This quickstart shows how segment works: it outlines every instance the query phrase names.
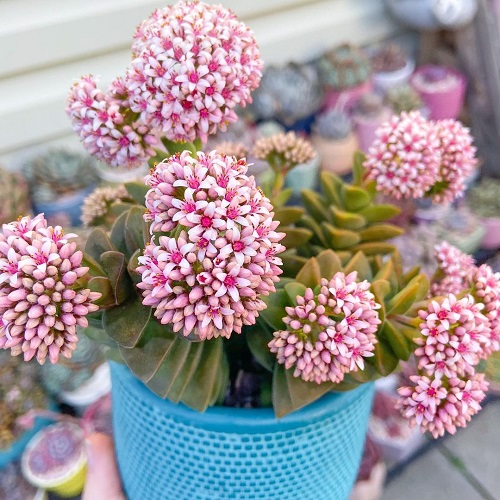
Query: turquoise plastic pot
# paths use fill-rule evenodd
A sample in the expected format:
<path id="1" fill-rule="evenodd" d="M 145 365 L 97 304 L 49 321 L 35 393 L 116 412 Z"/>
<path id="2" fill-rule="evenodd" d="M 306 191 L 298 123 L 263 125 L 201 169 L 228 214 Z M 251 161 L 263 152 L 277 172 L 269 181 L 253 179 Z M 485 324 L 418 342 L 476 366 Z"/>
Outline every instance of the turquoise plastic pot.
<path id="1" fill-rule="evenodd" d="M 348 498 L 360 463 L 374 390 L 373 384 L 366 384 L 353 391 L 327 395 L 305 408 L 278 420 L 271 409 L 249 409 L 214 407 L 203 413 L 158 398 L 124 366 L 112 363 L 114 433 L 117 457 L 125 491 L 130 500 L 150 499 L 202 500 L 247 499 L 285 500 L 298 499 L 343 500 Z"/>

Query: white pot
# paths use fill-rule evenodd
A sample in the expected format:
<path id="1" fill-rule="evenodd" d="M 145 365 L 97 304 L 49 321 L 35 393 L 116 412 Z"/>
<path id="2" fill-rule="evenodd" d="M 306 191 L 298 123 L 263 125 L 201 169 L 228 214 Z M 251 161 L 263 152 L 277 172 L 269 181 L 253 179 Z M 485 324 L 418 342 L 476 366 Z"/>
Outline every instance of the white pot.
<path id="1" fill-rule="evenodd" d="M 409 79 L 415 68 L 415 61 L 412 59 L 408 59 L 405 66 L 402 68 L 394 71 L 386 72 L 380 72 L 372 74 L 372 79 L 375 89 L 382 93 L 386 94 L 389 89 L 402 86 L 408 83 Z"/>

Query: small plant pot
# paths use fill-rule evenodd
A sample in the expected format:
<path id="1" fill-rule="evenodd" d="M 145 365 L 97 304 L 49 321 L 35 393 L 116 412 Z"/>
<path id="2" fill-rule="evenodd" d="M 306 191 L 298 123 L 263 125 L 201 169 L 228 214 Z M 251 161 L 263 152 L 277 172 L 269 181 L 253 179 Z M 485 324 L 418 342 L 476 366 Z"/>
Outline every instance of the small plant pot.
<path id="1" fill-rule="evenodd" d="M 367 152 L 377 137 L 376 132 L 381 125 L 389 120 L 392 114 L 391 110 L 388 108 L 384 108 L 377 116 L 373 117 L 364 116 L 359 114 L 353 114 L 353 122 L 355 126 L 361 151 Z"/>
<path id="2" fill-rule="evenodd" d="M 419 83 L 418 78 L 432 67 L 432 65 L 424 65 L 416 70 L 410 79 L 410 83 L 414 89 L 418 92 L 429 111 L 429 119 L 433 120 L 448 119 L 454 119 L 458 117 L 464 104 L 466 85 L 466 77 L 457 71 L 448 68 L 447 71 L 456 77 L 456 84 L 449 88 L 443 89 L 438 89 L 437 86 L 426 86 Z"/>
<path id="3" fill-rule="evenodd" d="M 301 190 L 306 189 L 314 190 L 316 187 L 318 179 L 318 174 L 320 163 L 319 155 L 318 155 L 307 163 L 300 164 L 295 167 L 286 175 L 285 186 L 293 189 L 294 195 L 300 195 Z"/>
<path id="4" fill-rule="evenodd" d="M 500 248 L 500 217 L 491 217 L 485 218 L 483 217 L 480 219 L 485 229 L 485 234 L 481 243 L 481 247 L 485 249 L 491 249 L 491 250 Z"/>
<path id="5" fill-rule="evenodd" d="M 251 408 L 211 407 L 201 414 L 181 404 L 174 404 L 155 395 L 124 366 L 112 363 L 113 394 L 113 416 L 116 453 L 126 497 L 132 500 L 170 498 L 180 500 L 276 499 L 346 499 L 353 485 L 361 459 L 373 393 L 373 383 L 364 384 L 353 391 L 327 394 L 312 404 L 280 419 L 275 418 L 272 408 Z"/>
<path id="6" fill-rule="evenodd" d="M 372 75 L 372 79 L 375 90 L 385 94 L 389 89 L 402 86 L 407 84 L 415 68 L 415 61 L 412 59 L 408 59 L 404 67 L 394 71 L 384 72 L 377 72 Z"/>
<path id="7" fill-rule="evenodd" d="M 33 208 L 35 213 L 43 213 L 45 217 L 51 225 L 71 226 L 73 227 L 81 225 L 81 208 L 86 197 L 97 187 L 93 185 L 89 187 L 61 197 L 52 202 L 42 203 L 33 203 Z"/>
<path id="8" fill-rule="evenodd" d="M 345 139 L 334 140 L 332 139 L 326 139 L 318 135 L 312 135 L 311 140 L 321 159 L 321 169 L 335 173 L 339 175 L 343 175 L 351 171 L 352 167 L 354 153 L 358 150 L 359 146 L 357 135 L 351 132 Z"/>
<path id="9" fill-rule="evenodd" d="M 373 84 L 371 80 L 368 80 L 356 86 L 341 90 L 337 90 L 332 88 L 325 88 L 323 104 L 322 108 L 324 111 L 338 107 L 347 113 L 351 110 L 356 102 L 363 94 L 373 91 Z"/>

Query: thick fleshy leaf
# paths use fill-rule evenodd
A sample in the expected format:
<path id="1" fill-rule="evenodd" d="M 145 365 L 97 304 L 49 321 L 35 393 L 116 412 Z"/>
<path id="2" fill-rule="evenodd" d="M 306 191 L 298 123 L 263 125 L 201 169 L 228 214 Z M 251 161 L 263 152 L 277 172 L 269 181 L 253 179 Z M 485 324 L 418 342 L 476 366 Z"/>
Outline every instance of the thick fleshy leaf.
<path id="1" fill-rule="evenodd" d="M 366 158 L 365 154 L 360 151 L 356 151 L 354 155 L 353 164 L 353 183 L 358 186 L 362 186 L 365 173 L 365 168 L 362 166 Z"/>
<path id="2" fill-rule="evenodd" d="M 87 337 L 101 345 L 105 345 L 110 347 L 117 348 L 118 344 L 107 335 L 104 329 L 95 327 L 90 325 L 82 330 Z"/>
<path id="3" fill-rule="evenodd" d="M 260 315 L 271 328 L 273 331 L 277 331 L 285 329 L 285 325 L 281 319 L 286 316 L 285 307 L 293 305 L 285 290 L 277 290 L 276 292 L 262 298 L 268 307 L 259 313 Z"/>
<path id="4" fill-rule="evenodd" d="M 343 207 L 341 195 L 342 190 L 343 182 L 337 175 L 331 172 L 323 171 L 320 174 L 321 185 L 323 192 L 327 199 L 329 205 L 335 205 L 338 207 Z"/>
<path id="5" fill-rule="evenodd" d="M 357 252 L 347 264 L 344 268 L 344 273 L 348 274 L 356 270 L 358 274 L 358 281 L 366 280 L 371 281 L 372 277 L 372 271 L 368 260 L 366 256 L 361 252 Z"/>
<path id="6" fill-rule="evenodd" d="M 143 305 L 138 297 L 133 297 L 119 305 L 104 311 L 103 316 L 103 327 L 108 335 L 119 344 L 125 347 L 131 347 L 135 346 L 145 331 L 152 314 L 152 308 Z"/>
<path id="7" fill-rule="evenodd" d="M 92 258 L 89 254 L 84 253 L 82 261 L 82 266 L 90 268 L 89 269 L 89 274 L 93 277 L 100 276 L 104 276 L 105 274 L 104 270 L 102 268 L 98 263 L 97 261 Z"/>
<path id="8" fill-rule="evenodd" d="M 295 280 L 295 277 L 303 266 L 304 266 L 308 259 L 303 257 L 292 253 L 286 253 L 279 255 L 283 262 L 283 268 L 287 277 L 293 277 Z"/>
<path id="9" fill-rule="evenodd" d="M 116 304 L 120 304 L 128 297 L 130 293 L 134 293 L 134 289 L 127 272 L 125 256 L 121 253 L 116 251 L 109 251 L 103 253 L 101 256 L 101 262 L 111 283 L 115 296 Z"/>
<path id="10" fill-rule="evenodd" d="M 318 263 L 315 258 L 310 258 L 307 262 L 302 268 L 296 277 L 297 282 L 301 283 L 307 287 L 314 289 L 320 283 L 321 277 L 320 268 Z"/>
<path id="11" fill-rule="evenodd" d="M 116 217 L 118 217 L 124 213 L 124 212 L 128 212 L 133 206 L 137 206 L 133 203 L 125 202 L 116 202 L 111 205 L 110 210 L 112 214 Z"/>
<path id="12" fill-rule="evenodd" d="M 400 285 L 402 286 L 406 286 L 411 280 L 420 274 L 420 266 L 414 266 L 409 270 L 402 276 Z"/>
<path id="13" fill-rule="evenodd" d="M 343 187 L 343 198 L 346 209 L 350 211 L 356 211 L 360 210 L 364 208 L 370 203 L 371 199 L 370 195 L 363 188 L 346 184 Z"/>
<path id="14" fill-rule="evenodd" d="M 333 205 L 329 207 L 333 217 L 333 221 L 334 225 L 342 229 L 356 230 L 365 227 L 367 223 L 366 219 L 362 216 L 358 214 L 352 212 L 344 211 Z"/>
<path id="15" fill-rule="evenodd" d="M 98 276 L 90 279 L 88 282 L 87 286 L 91 291 L 101 293 L 101 297 L 94 302 L 101 307 L 107 307 L 111 306 L 115 304 L 115 297 L 113 289 L 109 278 L 102 276 Z"/>
<path id="16" fill-rule="evenodd" d="M 328 204 L 326 200 L 319 194 L 317 192 L 306 189 L 303 189 L 301 193 L 304 205 L 306 208 L 307 213 L 311 216 L 318 222 L 326 220 L 330 220 L 330 216 L 327 208 Z"/>
<path id="17" fill-rule="evenodd" d="M 292 195 L 293 193 L 293 188 L 285 188 L 279 192 L 279 194 L 272 199 L 272 203 L 275 208 L 279 208 L 285 205 Z"/>
<path id="18" fill-rule="evenodd" d="M 361 251 L 367 256 L 369 256 L 381 254 L 381 255 L 390 253 L 396 250 L 395 245 L 387 243 L 373 242 L 363 243 L 355 245 L 351 250 L 354 252 Z"/>
<path id="19" fill-rule="evenodd" d="M 360 237 L 358 233 L 349 230 L 339 229 L 326 222 L 322 223 L 323 232 L 332 249 L 342 249 L 349 248 L 356 244 L 360 241 Z"/>
<path id="20" fill-rule="evenodd" d="M 399 364 L 399 360 L 393 353 L 391 348 L 385 344 L 382 340 L 375 344 L 374 356 L 367 359 L 367 363 L 371 364 L 381 375 L 386 376 L 393 372 Z"/>
<path id="21" fill-rule="evenodd" d="M 396 216 L 400 214 L 401 210 L 394 205 L 386 204 L 380 204 L 367 207 L 357 213 L 362 216 L 369 222 L 383 222 Z"/>
<path id="22" fill-rule="evenodd" d="M 415 301 L 419 293 L 420 289 L 419 282 L 417 281 L 412 281 L 402 290 L 393 297 L 390 300 L 387 304 L 387 316 L 394 315 L 403 314 L 408 311 Z"/>
<path id="23" fill-rule="evenodd" d="M 145 245 L 144 234 L 144 230 L 145 222 L 143 216 L 145 212 L 144 207 L 135 206 L 128 212 L 125 224 L 125 241 L 128 252 L 131 256 L 137 249 L 143 249 Z"/>
<path id="24" fill-rule="evenodd" d="M 384 241 L 399 236 L 404 233 L 404 229 L 390 224 L 377 224 L 360 231 L 361 242 L 365 242 Z"/>
<path id="25" fill-rule="evenodd" d="M 312 232 L 307 229 L 303 228 L 289 227 L 279 227 L 278 231 L 284 232 L 286 235 L 280 243 L 284 245 L 287 248 L 294 248 L 303 245 L 309 241 L 312 236 Z"/>
<path id="26" fill-rule="evenodd" d="M 337 253 L 330 249 L 327 249 L 318 254 L 316 258 L 320 268 L 320 277 L 329 280 L 338 272 L 342 271 L 342 265 Z"/>
<path id="27" fill-rule="evenodd" d="M 400 359 L 406 361 L 411 356 L 412 350 L 406 338 L 390 320 L 386 320 L 381 331 L 381 335 L 383 335 L 387 342 L 390 346 L 396 356 Z"/>
<path id="28" fill-rule="evenodd" d="M 268 346 L 269 342 L 273 339 L 273 335 L 268 326 L 258 322 L 257 324 L 245 327 L 245 337 L 249 348 L 253 356 L 257 361 L 261 365 L 269 371 L 273 371 L 276 360 L 276 356 L 270 350 Z"/>
<path id="29" fill-rule="evenodd" d="M 139 265 L 138 257 L 142 255 L 141 249 L 138 249 L 130 258 L 127 265 L 127 270 L 130 277 L 136 286 L 142 279 L 141 275 L 137 272 L 137 268 Z"/>
<path id="30" fill-rule="evenodd" d="M 284 288 L 286 292 L 290 299 L 293 303 L 295 306 L 297 303 L 297 296 L 304 297 L 307 287 L 303 283 L 297 282 L 293 282 L 288 284 L 284 286 Z"/>
<path id="31" fill-rule="evenodd" d="M 305 382 L 302 378 L 293 376 L 294 368 L 286 370 L 283 365 L 276 363 L 274 368 L 273 379 L 273 406 L 277 418 L 280 418 L 290 413 L 306 406 L 315 401 L 334 388 L 334 384 L 330 382 L 319 384 L 312 382 Z"/>
<path id="32" fill-rule="evenodd" d="M 326 239 L 323 234 L 321 227 L 313 218 L 306 214 L 305 214 L 296 222 L 296 226 L 308 229 L 313 233 L 313 235 L 310 241 L 311 243 L 323 246 L 327 246 L 328 244 Z"/>
<path id="33" fill-rule="evenodd" d="M 144 206 L 145 204 L 145 199 L 146 195 L 150 188 L 143 183 L 135 182 L 129 182 L 125 183 L 125 187 L 133 200 L 137 203 Z"/>
<path id="34" fill-rule="evenodd" d="M 273 219 L 279 221 L 280 221 L 280 226 L 286 226 L 290 225 L 294 223 L 301 217 L 304 212 L 304 209 L 300 207 L 282 207 L 284 208 L 279 208 L 275 210 L 275 215 Z"/>
<path id="35" fill-rule="evenodd" d="M 107 251 L 114 251 L 115 249 L 111 241 L 105 231 L 101 228 L 95 228 L 91 233 L 86 243 L 85 248 L 85 253 L 89 255 L 93 259 L 97 262 L 100 262 L 100 258 L 102 254 Z"/>
<path id="36" fill-rule="evenodd" d="M 377 310 L 379 318 L 382 322 L 385 320 L 385 298 L 389 295 L 391 291 L 391 287 L 388 281 L 384 280 L 376 280 L 378 281 L 373 281 L 371 286 L 371 290 L 375 297 L 376 302 L 381 305 L 381 308 Z"/>
<path id="37" fill-rule="evenodd" d="M 126 244 L 125 239 L 125 225 L 128 214 L 128 210 L 122 213 L 116 220 L 113 225 L 111 229 L 110 236 L 111 241 L 114 247 L 120 252 L 130 257 Z"/>
<path id="38" fill-rule="evenodd" d="M 392 260 L 387 260 L 378 271 L 374 277 L 374 280 L 383 280 L 387 281 L 390 285 L 394 294 L 398 289 L 398 280 L 394 269 L 394 265 Z"/>

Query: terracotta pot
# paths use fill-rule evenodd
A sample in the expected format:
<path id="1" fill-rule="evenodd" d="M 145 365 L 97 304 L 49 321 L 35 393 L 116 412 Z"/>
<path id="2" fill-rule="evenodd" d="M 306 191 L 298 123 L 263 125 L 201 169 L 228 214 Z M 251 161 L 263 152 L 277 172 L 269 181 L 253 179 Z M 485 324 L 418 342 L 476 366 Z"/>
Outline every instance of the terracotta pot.
<path id="1" fill-rule="evenodd" d="M 321 169 L 341 175 L 347 173 L 352 169 L 353 155 L 359 148 L 357 136 L 352 132 L 344 139 L 336 140 L 324 138 L 318 135 L 311 136 L 311 141 L 316 149 L 321 159 Z"/>

